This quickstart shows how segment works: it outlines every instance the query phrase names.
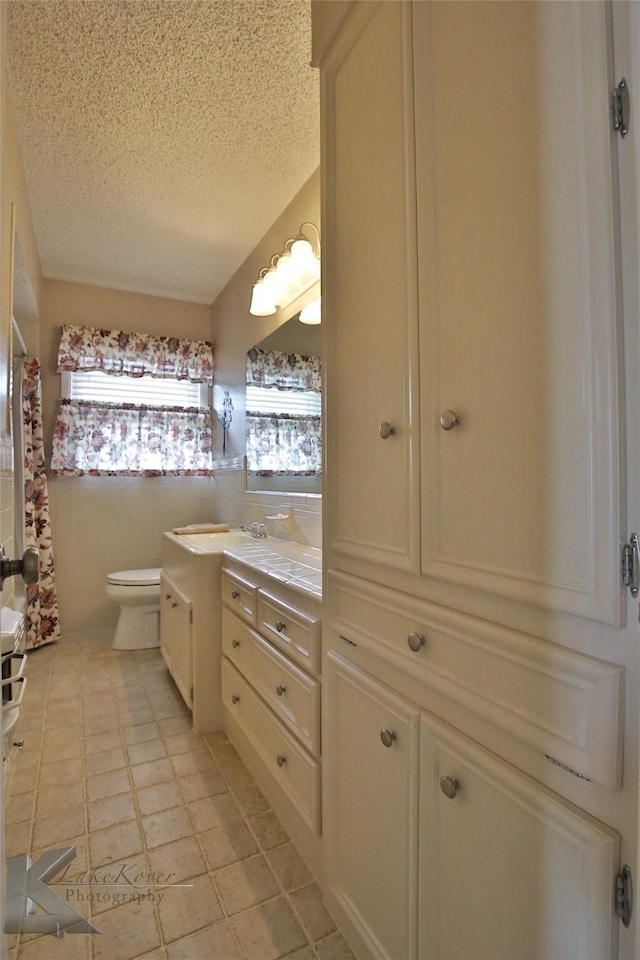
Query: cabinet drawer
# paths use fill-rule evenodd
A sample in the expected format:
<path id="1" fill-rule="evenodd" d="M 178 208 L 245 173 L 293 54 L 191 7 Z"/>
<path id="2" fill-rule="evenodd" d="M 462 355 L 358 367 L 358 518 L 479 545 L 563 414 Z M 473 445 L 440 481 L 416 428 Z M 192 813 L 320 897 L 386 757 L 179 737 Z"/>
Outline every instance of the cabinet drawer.
<path id="1" fill-rule="evenodd" d="M 320 669 L 320 620 L 309 616 L 281 601 L 261 588 L 258 593 L 258 627 L 271 642 L 308 671 L 317 674 Z"/>
<path id="2" fill-rule="evenodd" d="M 265 705 L 252 688 L 226 657 L 223 657 L 221 674 L 223 704 L 236 721 L 267 767 L 314 834 L 320 834 L 320 766 L 293 738 Z"/>
<path id="3" fill-rule="evenodd" d="M 320 684 L 294 665 L 266 641 L 238 620 L 228 609 L 223 611 L 223 651 L 291 731 L 313 755 L 318 755 L 320 744 L 319 720 L 320 716 Z"/>
<path id="4" fill-rule="evenodd" d="M 243 578 L 236 573 L 224 568 L 222 572 L 222 602 L 236 611 L 240 617 L 253 626 L 257 625 L 257 597 L 258 589 L 255 584 Z"/>

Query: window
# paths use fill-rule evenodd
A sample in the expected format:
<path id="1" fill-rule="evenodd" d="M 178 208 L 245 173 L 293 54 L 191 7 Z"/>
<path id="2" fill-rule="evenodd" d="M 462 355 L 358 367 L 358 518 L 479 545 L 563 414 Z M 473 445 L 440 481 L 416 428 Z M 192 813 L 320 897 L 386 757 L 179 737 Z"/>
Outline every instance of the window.
<path id="1" fill-rule="evenodd" d="M 65 325 L 63 329 L 58 359 L 58 369 L 62 374 L 62 394 L 55 428 L 51 466 L 52 473 L 64 476 L 212 476 L 213 423 L 210 402 L 210 388 L 212 381 L 212 351 L 209 343 Z"/>

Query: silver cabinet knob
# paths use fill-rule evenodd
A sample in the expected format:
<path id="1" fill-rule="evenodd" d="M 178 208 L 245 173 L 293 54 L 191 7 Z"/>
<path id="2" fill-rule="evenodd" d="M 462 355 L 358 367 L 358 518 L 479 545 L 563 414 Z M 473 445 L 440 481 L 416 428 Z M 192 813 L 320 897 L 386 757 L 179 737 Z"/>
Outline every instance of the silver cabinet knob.
<path id="1" fill-rule="evenodd" d="M 415 632 L 411 632 L 408 636 L 407 641 L 409 648 L 414 652 L 419 652 L 426 642 L 426 638 L 421 634 Z"/>
<path id="2" fill-rule="evenodd" d="M 233 696 L 232 694 L 231 700 L 234 705 L 238 703 L 240 699 L 238 695 L 234 694 Z"/>
<path id="3" fill-rule="evenodd" d="M 233 639 L 232 642 L 232 646 L 235 650 L 236 649 L 240 646 L 240 641 L 236 639 Z"/>
<path id="4" fill-rule="evenodd" d="M 281 620 L 277 620 L 275 623 L 275 627 L 278 632 L 280 632 L 284 631 L 286 627 L 286 623 L 285 622 Z"/>
<path id="5" fill-rule="evenodd" d="M 276 757 L 277 766 L 278 765 L 279 767 L 283 767 L 286 762 L 286 758 L 284 755 L 280 754 Z"/>
<path id="6" fill-rule="evenodd" d="M 286 691 L 286 686 L 282 684 L 278 684 L 275 689 L 278 696 L 282 696 Z"/>
<path id="7" fill-rule="evenodd" d="M 456 796 L 458 788 L 458 783 L 454 778 L 447 776 L 441 776 L 439 781 L 442 792 L 448 799 L 452 799 Z"/>
<path id="8" fill-rule="evenodd" d="M 461 421 L 460 417 L 454 410 L 447 409 L 440 415 L 440 425 L 444 431 L 449 431 L 460 425 Z"/>
<path id="9" fill-rule="evenodd" d="M 6 578 L 20 574 L 25 584 L 34 584 L 38 582 L 39 576 L 39 554 L 37 549 L 33 547 L 29 547 L 25 550 L 21 559 L 10 560 L 5 556 L 4 546 L 0 546 L 0 591 L 3 587 Z"/>
<path id="10" fill-rule="evenodd" d="M 232 599 L 238 599 L 240 595 L 238 590 L 234 589 L 232 589 L 231 594 Z"/>
<path id="11" fill-rule="evenodd" d="M 385 747 L 390 748 L 396 740 L 397 736 L 395 732 L 384 727 L 380 732 L 380 737 L 381 741 Z"/>
<path id="12" fill-rule="evenodd" d="M 380 438 L 384 440 L 395 434 L 395 429 L 388 421 L 384 421 L 380 423 L 378 430 Z"/>

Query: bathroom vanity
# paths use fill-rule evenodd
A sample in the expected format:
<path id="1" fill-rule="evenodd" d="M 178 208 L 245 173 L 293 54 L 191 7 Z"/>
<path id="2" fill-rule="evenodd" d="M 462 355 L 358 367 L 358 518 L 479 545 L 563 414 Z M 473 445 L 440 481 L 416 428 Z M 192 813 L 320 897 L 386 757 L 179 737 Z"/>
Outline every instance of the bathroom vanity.
<path id="1" fill-rule="evenodd" d="M 222 728 L 222 712 L 220 696 L 220 674 L 221 640 L 220 611 L 221 607 L 220 576 L 223 550 L 231 544 L 247 541 L 247 534 L 232 531 L 227 533 L 179 535 L 168 532 L 163 535 L 161 558 L 161 596 L 160 629 L 161 653 L 177 686 L 192 714 L 194 731 L 201 734 Z"/>
<path id="2" fill-rule="evenodd" d="M 320 680 L 321 550 L 289 542 L 269 540 L 225 548 L 222 572 L 222 695 L 224 728 L 310 869 L 320 879 L 321 871 L 321 807 Z"/>

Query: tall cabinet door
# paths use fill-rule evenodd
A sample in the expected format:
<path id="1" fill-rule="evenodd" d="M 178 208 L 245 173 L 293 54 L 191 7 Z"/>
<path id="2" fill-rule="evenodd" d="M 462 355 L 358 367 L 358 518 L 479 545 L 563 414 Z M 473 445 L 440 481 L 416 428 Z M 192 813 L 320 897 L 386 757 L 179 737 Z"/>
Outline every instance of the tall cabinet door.
<path id="1" fill-rule="evenodd" d="M 419 467 L 416 448 L 417 400 L 417 290 L 411 5 L 403 2 L 354 3 L 323 68 L 323 275 L 330 278 L 323 292 L 323 324 L 327 395 L 326 463 L 327 529 L 326 548 L 352 556 L 376 560 L 400 569 L 419 570 Z"/>
<path id="2" fill-rule="evenodd" d="M 323 748 L 326 790 L 324 795 L 325 897 L 339 918 L 347 922 L 372 956 L 394 960 L 415 960 L 417 953 L 418 753 L 418 709 L 332 652 L 327 657 L 327 677 L 323 684 L 330 710 L 325 719 L 326 741 Z"/>
<path id="3" fill-rule="evenodd" d="M 608 960 L 616 955 L 617 920 L 613 908 L 616 871 L 619 866 L 619 838 L 616 833 L 462 735 L 425 715 L 422 719 L 421 740 L 421 909 L 420 960 L 537 960 L 542 957 L 578 960 Z"/>
<path id="4" fill-rule="evenodd" d="M 609 8 L 605 3 L 455 2 L 414 4 L 420 265 L 423 506 L 423 573 L 616 626 L 620 621 L 620 424 L 618 358 L 621 342 L 616 300 L 616 180 L 609 98 L 612 89 Z"/>

